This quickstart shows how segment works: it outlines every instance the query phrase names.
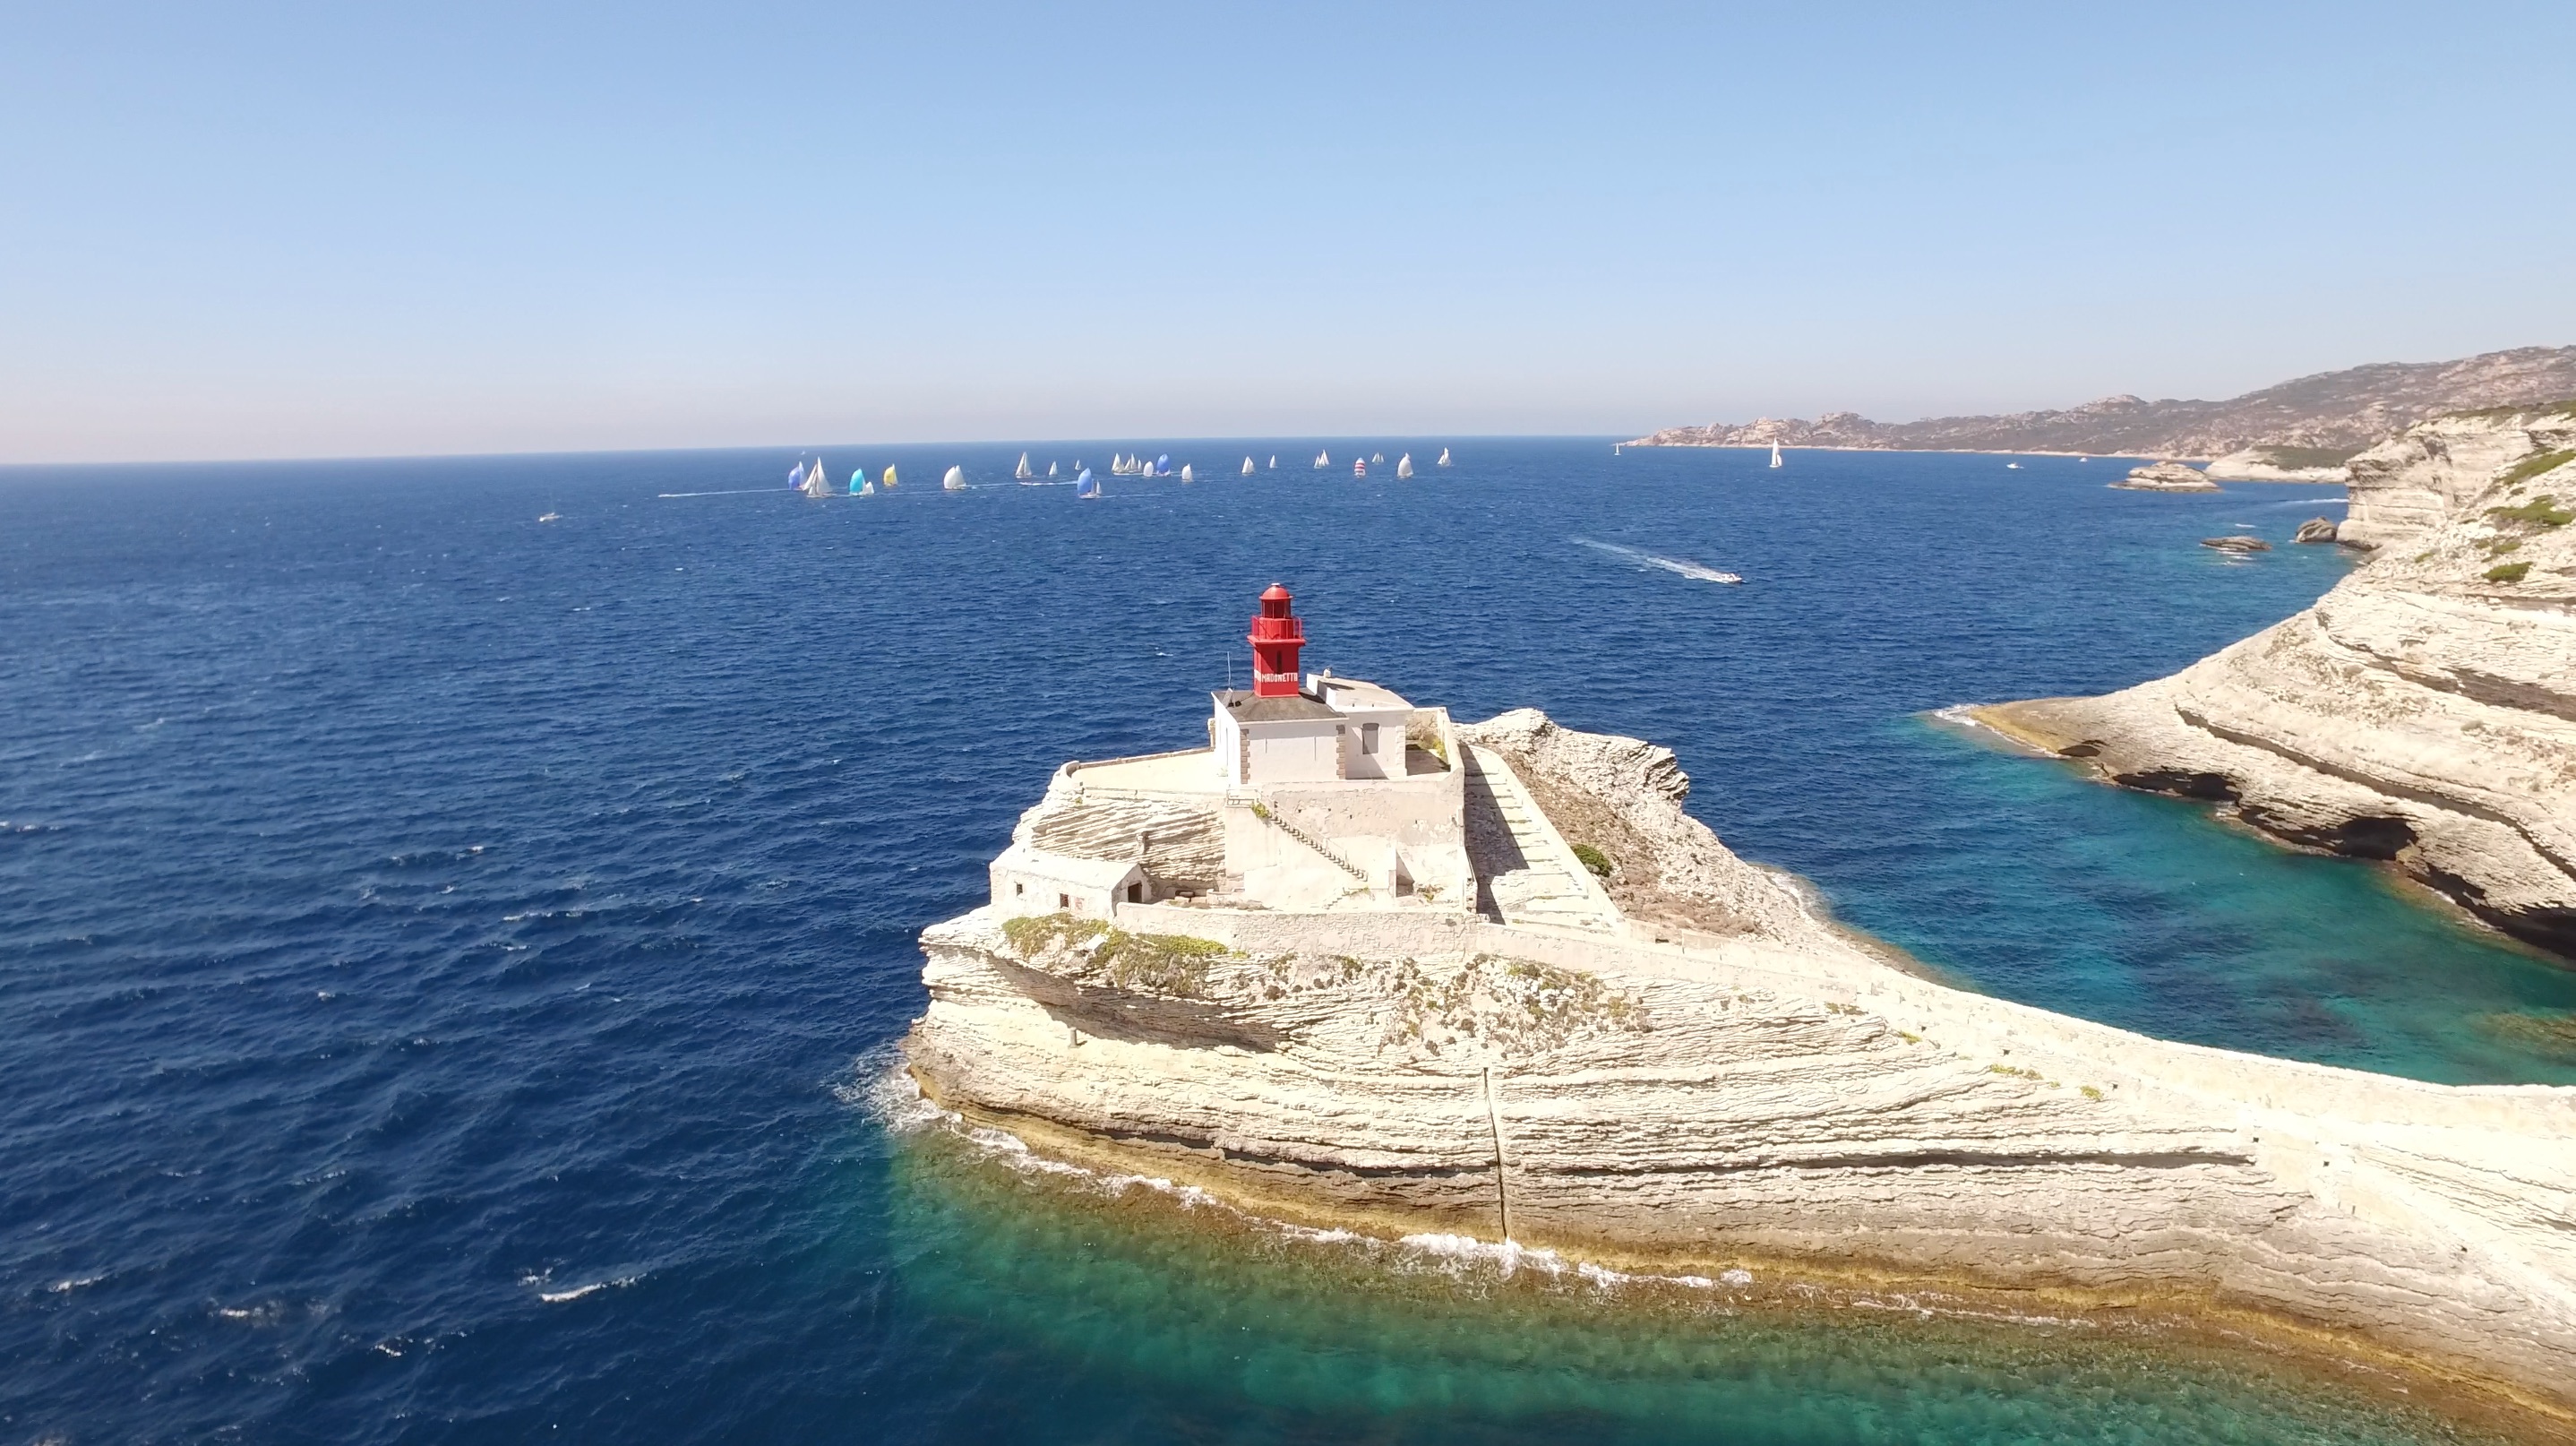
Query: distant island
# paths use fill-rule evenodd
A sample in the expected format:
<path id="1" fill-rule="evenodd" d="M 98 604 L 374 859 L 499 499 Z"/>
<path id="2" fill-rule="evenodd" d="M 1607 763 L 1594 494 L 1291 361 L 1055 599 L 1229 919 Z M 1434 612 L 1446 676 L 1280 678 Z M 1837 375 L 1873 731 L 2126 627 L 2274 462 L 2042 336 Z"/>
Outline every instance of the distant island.
<path id="1" fill-rule="evenodd" d="M 1856 449 L 2039 452 L 2208 460 L 2255 452 L 2245 463 L 2290 472 L 2336 469 L 2354 454 L 2419 421 L 2460 410 L 2533 404 L 2576 395 L 2576 346 L 2518 348 L 2444 362 L 2374 364 L 2299 378 L 2228 400 L 2145 400 L 2132 395 L 2109 396 L 2068 409 L 1880 423 L 1851 412 L 1830 412 L 1815 420 L 1760 418 L 1746 424 L 1673 427 L 1627 442 L 1626 446 L 1767 447 L 1773 445 Z"/>

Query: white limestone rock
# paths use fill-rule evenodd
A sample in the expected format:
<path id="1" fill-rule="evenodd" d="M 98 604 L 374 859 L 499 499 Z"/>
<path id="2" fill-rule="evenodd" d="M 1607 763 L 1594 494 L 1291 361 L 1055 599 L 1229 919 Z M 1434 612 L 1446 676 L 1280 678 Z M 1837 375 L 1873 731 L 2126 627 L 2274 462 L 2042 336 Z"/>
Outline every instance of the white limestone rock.
<path id="1" fill-rule="evenodd" d="M 2337 454 L 2335 449 L 2247 447 L 2219 457 L 2207 464 L 2204 475 L 2211 480 L 2341 484 L 2348 480 L 2345 462 L 2324 460 Z"/>
<path id="2" fill-rule="evenodd" d="M 1120 909 L 1121 928 L 1185 927 L 1210 942 L 1161 945 L 1068 919 L 1004 922 L 984 908 L 924 931 L 928 1006 L 904 1043 L 909 1069 L 930 1100 L 1056 1159 L 1195 1185 L 1256 1213 L 1388 1235 L 1448 1230 L 1496 1239 L 1506 1190 L 1514 1239 L 1599 1259 L 1695 1271 L 1812 1262 L 1847 1277 L 2072 1289 L 2105 1301 L 2207 1302 L 2337 1331 L 2576 1408 L 2576 1090 L 2430 1085 L 2163 1042 L 1909 977 L 1803 908 L 1781 877 L 1738 858 L 1679 807 L 1689 785 L 1668 751 L 1634 739 L 1573 732 L 1524 710 L 1460 730 L 1461 739 L 1523 769 L 1569 839 L 1595 828 L 1651 886 L 1622 903 L 1714 910 L 1732 923 L 1661 944 L 1647 925 L 1626 940 L 1451 914 Z"/>
<path id="3" fill-rule="evenodd" d="M 1976 709 L 1977 717 L 2036 746 L 2083 760 L 2111 782 L 2220 802 L 2244 820 L 2294 843 L 2390 861 L 2511 933 L 2576 956 L 2576 525 L 2576 404 L 2548 411 L 2452 417 L 2426 422 L 2353 460 L 2353 513 L 2335 535 L 2382 551 L 2312 607 L 2177 674 L 2099 698 L 2035 700 Z"/>
<path id="4" fill-rule="evenodd" d="M 2165 492 L 2211 492 L 2222 490 L 2201 471 L 2179 461 L 2160 461 L 2130 470 L 2124 479 L 2107 484 L 2113 488 Z"/>

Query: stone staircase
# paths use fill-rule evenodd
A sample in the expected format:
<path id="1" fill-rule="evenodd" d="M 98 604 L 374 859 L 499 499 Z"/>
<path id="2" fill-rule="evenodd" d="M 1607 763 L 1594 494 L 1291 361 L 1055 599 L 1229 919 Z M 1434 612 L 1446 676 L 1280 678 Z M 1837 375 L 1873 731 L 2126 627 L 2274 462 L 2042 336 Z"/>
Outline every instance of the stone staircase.
<path id="1" fill-rule="evenodd" d="M 1257 817 L 1320 855 L 1363 886 L 1369 882 L 1365 871 L 1341 856 L 1315 837 L 1280 816 L 1273 810 L 1258 802 L 1229 796 L 1229 802 L 1249 807 Z"/>
<path id="2" fill-rule="evenodd" d="M 1505 923 L 1545 925 L 1606 934 L 1619 933 L 1620 915 L 1608 896 L 1575 857 L 1505 761 L 1462 741 L 1461 750 L 1468 779 L 1468 844 L 1485 905 Z"/>

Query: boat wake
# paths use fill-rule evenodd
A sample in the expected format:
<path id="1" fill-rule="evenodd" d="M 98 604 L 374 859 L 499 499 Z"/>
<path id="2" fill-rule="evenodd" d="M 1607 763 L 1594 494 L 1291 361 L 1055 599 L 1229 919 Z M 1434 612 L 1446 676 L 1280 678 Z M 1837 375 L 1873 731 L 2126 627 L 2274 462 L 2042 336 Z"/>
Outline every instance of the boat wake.
<path id="1" fill-rule="evenodd" d="M 785 495 L 783 489 L 772 487 L 688 492 L 668 492 L 657 494 L 657 498 L 683 498 L 734 495 L 750 495 L 754 493 L 769 493 Z"/>
<path id="2" fill-rule="evenodd" d="M 1635 548 L 1575 536 L 1572 541 L 1579 545 L 1630 561 L 1640 566 L 1667 571 L 1690 579 L 1722 584 L 1740 584 L 1743 580 L 1740 575 L 1681 560 L 1648 553 Z"/>

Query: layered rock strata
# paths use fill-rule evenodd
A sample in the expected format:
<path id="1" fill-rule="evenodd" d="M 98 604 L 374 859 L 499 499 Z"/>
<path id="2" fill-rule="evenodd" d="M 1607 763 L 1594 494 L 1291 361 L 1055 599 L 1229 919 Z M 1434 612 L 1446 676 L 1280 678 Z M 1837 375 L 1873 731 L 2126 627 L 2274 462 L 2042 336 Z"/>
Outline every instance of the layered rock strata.
<path id="1" fill-rule="evenodd" d="M 1509 771 L 1564 835 L 1610 856 L 1621 936 L 1442 912 L 1320 913 L 1120 906 L 1114 922 L 970 913 L 924 932 L 929 1006 L 905 1042 L 912 1074 L 933 1100 L 1062 1158 L 1192 1182 L 1257 1212 L 1397 1234 L 1449 1230 L 1519 1241 L 1702 1272 L 1803 1260 L 1836 1272 L 2074 1290 L 2108 1302 L 2213 1304 L 2361 1337 L 2517 1392 L 2544 1411 L 2576 1412 L 2576 1090 L 2434 1086 L 2171 1043 L 1954 990 L 1904 973 L 1816 916 L 1791 880 L 1740 860 L 1678 806 L 1688 783 L 1664 750 L 1515 713 L 1460 733 L 1484 769 Z"/>
<path id="2" fill-rule="evenodd" d="M 2576 527 L 2576 404 L 2543 411 L 2449 417 L 2425 423 L 2353 459 L 2351 513 L 2333 535 L 2377 554 L 2312 607 L 2175 675 L 2102 697 L 2034 700 L 1973 709 L 1973 716 L 2029 744 L 2084 763 L 2112 783 L 2214 801 L 2246 822 L 2294 844 L 2390 861 L 2511 934 L 2576 956 Z"/>
<path id="3" fill-rule="evenodd" d="M 2348 480 L 2346 464 L 2356 449 L 2330 448 L 2264 447 L 2241 449 L 2212 460 L 2204 470 L 2212 480 L 2305 483 L 2342 483 Z"/>

